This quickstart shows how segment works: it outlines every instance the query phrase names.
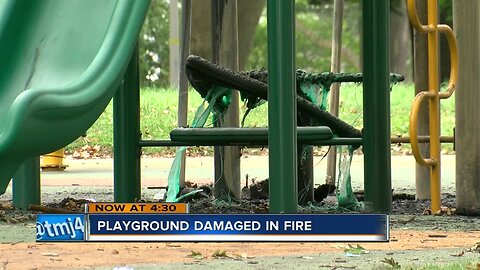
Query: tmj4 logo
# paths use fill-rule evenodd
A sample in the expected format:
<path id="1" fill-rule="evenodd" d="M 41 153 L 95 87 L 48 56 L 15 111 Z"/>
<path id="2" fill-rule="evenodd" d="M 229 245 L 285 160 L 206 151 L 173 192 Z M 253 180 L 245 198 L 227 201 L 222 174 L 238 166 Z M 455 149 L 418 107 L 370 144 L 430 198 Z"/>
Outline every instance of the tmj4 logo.
<path id="1" fill-rule="evenodd" d="M 36 240 L 69 240 L 78 239 L 80 235 L 82 239 L 85 231 L 83 219 L 84 218 L 79 216 L 75 216 L 59 215 L 64 217 L 59 220 L 58 216 L 52 216 L 52 218 L 46 219 L 37 219 L 36 228 Z"/>

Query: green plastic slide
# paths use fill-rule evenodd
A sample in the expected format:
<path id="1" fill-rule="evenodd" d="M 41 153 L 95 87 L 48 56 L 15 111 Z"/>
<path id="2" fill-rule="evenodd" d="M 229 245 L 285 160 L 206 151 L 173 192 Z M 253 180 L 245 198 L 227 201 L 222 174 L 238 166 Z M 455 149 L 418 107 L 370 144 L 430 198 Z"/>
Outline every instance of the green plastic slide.
<path id="1" fill-rule="evenodd" d="M 103 111 L 113 96 L 120 83 L 134 48 L 147 11 L 150 4 L 150 0 L 0 0 L 0 194 L 4 193 L 13 175 L 20 165 L 28 158 L 51 152 L 65 146 L 75 140 L 91 126 Z"/>

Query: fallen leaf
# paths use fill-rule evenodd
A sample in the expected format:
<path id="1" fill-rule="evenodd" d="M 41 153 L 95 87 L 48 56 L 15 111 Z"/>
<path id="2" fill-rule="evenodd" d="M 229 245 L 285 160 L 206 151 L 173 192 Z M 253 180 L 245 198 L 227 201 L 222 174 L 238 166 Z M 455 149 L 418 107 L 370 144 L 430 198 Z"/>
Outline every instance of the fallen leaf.
<path id="1" fill-rule="evenodd" d="M 432 215 L 432 213 L 431 209 L 424 209 L 423 213 L 421 214 L 424 215 Z"/>
<path id="2" fill-rule="evenodd" d="M 464 255 L 465 254 L 463 250 L 459 253 L 457 254 L 451 254 L 451 256 L 458 257 L 460 257 Z"/>
<path id="3" fill-rule="evenodd" d="M 422 243 L 426 242 L 430 242 L 439 241 L 437 239 L 424 239 L 419 241 Z"/>
<path id="4" fill-rule="evenodd" d="M 429 234 L 428 237 L 435 238 L 445 238 L 449 235 L 443 234 Z"/>
<path id="5" fill-rule="evenodd" d="M 204 258 L 200 252 L 192 251 L 191 252 L 191 253 L 186 256 L 189 257 L 194 258 L 192 259 L 199 261 L 197 260 L 202 260 Z"/>
<path id="6" fill-rule="evenodd" d="M 473 247 L 467 250 L 467 251 L 472 252 L 480 252 L 480 242 L 477 242 Z"/>
<path id="7" fill-rule="evenodd" d="M 5 218 L 4 216 L 4 221 L 11 224 L 14 224 L 20 222 L 15 218 L 6 216 Z"/>
<path id="8" fill-rule="evenodd" d="M 59 256 L 58 254 L 49 252 L 44 252 L 46 253 L 41 253 L 42 256 L 56 257 Z"/>
<path id="9" fill-rule="evenodd" d="M 246 255 L 244 254 L 233 253 L 231 254 L 226 255 L 230 258 L 234 259 L 235 260 L 241 260 L 247 257 L 243 255 Z"/>
<path id="10" fill-rule="evenodd" d="M 394 269 L 400 269 L 401 267 L 401 266 L 397 261 L 396 262 L 394 258 L 390 257 L 391 258 L 384 258 L 381 262 L 385 263 L 391 266 L 393 270 Z"/>
<path id="11" fill-rule="evenodd" d="M 190 251 L 192 252 L 188 255 L 186 256 L 188 257 L 200 256 L 199 255 L 201 256 L 201 253 L 196 251 Z"/>
<path id="12" fill-rule="evenodd" d="M 405 220 L 398 220 L 396 221 L 397 223 L 405 225 L 406 224 L 415 220 L 416 216 L 413 216 Z"/>
<path id="13" fill-rule="evenodd" d="M 219 250 L 215 251 L 212 255 L 212 257 L 217 258 L 223 258 L 228 257 L 226 253 L 226 251 L 220 251 Z"/>
<path id="14" fill-rule="evenodd" d="M 347 252 L 347 253 L 344 254 L 348 257 L 360 257 L 360 254 L 355 254 Z"/>
<path id="15" fill-rule="evenodd" d="M 1 202 L 0 205 L 0 209 L 3 210 L 9 210 L 13 209 L 13 207 L 12 203 L 8 202 Z"/>
<path id="16" fill-rule="evenodd" d="M 368 254 L 370 252 L 363 247 L 357 244 L 358 245 L 354 246 L 349 244 L 348 247 L 349 248 L 344 249 L 344 252 L 347 253 L 354 255 Z"/>
<path id="17" fill-rule="evenodd" d="M 302 258 L 300 259 L 312 260 L 313 258 L 314 257 L 307 256 L 303 256 L 299 258 Z"/>
<path id="18" fill-rule="evenodd" d="M 114 267 L 113 270 L 133 270 L 133 268 L 126 266 L 122 266 L 118 267 Z"/>

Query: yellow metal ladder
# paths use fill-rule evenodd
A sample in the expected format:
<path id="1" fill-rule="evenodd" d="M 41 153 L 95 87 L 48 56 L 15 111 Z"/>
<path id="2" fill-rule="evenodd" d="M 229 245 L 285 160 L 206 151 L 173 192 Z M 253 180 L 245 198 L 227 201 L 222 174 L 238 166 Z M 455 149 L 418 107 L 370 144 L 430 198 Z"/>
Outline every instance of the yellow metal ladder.
<path id="1" fill-rule="evenodd" d="M 428 34 L 428 90 L 418 93 L 414 99 L 411 110 L 409 128 L 410 141 L 413 154 L 418 164 L 430 167 L 431 197 L 431 207 L 432 213 L 436 213 L 440 211 L 441 207 L 441 168 L 440 135 L 440 100 L 449 98 L 454 92 L 457 80 L 458 66 L 458 57 L 456 40 L 453 31 L 448 25 L 438 24 L 437 20 L 438 12 L 438 5 L 437 0 L 428 0 L 428 20 L 427 25 L 423 25 L 419 20 L 416 9 L 415 0 L 408 0 L 407 5 L 409 18 L 411 23 L 417 31 Z M 449 83 L 445 92 L 439 92 L 438 59 L 438 32 L 445 34 L 449 45 L 451 60 L 450 78 Z M 430 158 L 424 158 L 419 151 L 417 124 L 419 109 L 421 104 L 424 99 L 428 99 L 429 105 Z"/>

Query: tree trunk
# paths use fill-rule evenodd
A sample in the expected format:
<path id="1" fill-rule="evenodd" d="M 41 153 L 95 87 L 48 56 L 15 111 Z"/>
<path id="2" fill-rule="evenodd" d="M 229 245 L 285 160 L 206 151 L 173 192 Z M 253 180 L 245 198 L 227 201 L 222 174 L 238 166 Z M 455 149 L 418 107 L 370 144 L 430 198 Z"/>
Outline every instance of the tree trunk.
<path id="1" fill-rule="evenodd" d="M 411 61 L 412 57 L 410 49 L 411 47 L 411 39 L 409 21 L 406 6 L 406 1 L 402 0 L 390 0 L 391 7 L 390 10 L 390 60 L 390 71 L 404 75 L 407 81 L 411 80 L 412 68 L 407 64 Z"/>
<path id="2" fill-rule="evenodd" d="M 342 39 L 343 17 L 343 12 L 344 0 L 334 0 L 334 16 L 333 21 L 332 42 L 331 65 L 331 72 L 336 73 L 340 73 L 341 57 Z M 336 146 L 332 146 L 328 154 L 327 161 L 327 167 L 326 184 L 335 185 L 336 179 L 336 154 L 337 156 Z M 330 113 L 338 117 L 339 107 L 340 83 L 333 83 L 330 89 L 330 96 L 329 103 Z"/>
<path id="3" fill-rule="evenodd" d="M 428 59 L 427 54 L 428 48 L 427 37 L 427 33 L 421 33 L 414 29 L 414 73 L 415 95 L 420 92 L 428 90 Z M 430 168 L 416 164 L 416 177 L 415 181 L 416 185 L 416 196 L 417 200 L 425 200 L 430 199 Z M 420 107 L 418 119 L 418 135 L 429 135 L 429 129 L 428 102 L 424 102 Z M 427 21 L 427 1 L 423 0 L 417 0 L 417 11 L 420 21 L 425 25 Z M 426 157 L 430 157 L 429 145 L 428 143 L 424 143 L 419 146 L 422 156 Z"/>
<path id="4" fill-rule="evenodd" d="M 211 24 L 212 26 L 211 17 L 211 0 L 193 0 L 192 3 L 191 33 L 190 40 L 190 53 L 195 54 L 204 58 L 211 61 L 212 59 L 212 37 Z"/>
<path id="5" fill-rule="evenodd" d="M 266 0 L 238 0 L 238 35 L 239 45 L 238 49 L 239 57 L 239 69 L 243 70 L 246 65 L 249 55 L 254 43 L 254 39 L 259 20 L 264 8 Z"/>
<path id="6" fill-rule="evenodd" d="M 216 9 L 212 14 L 217 17 L 212 18 L 213 26 L 213 37 L 212 41 L 213 61 L 223 66 L 233 70 L 238 70 L 238 39 L 237 0 L 213 0 L 217 3 L 211 7 Z M 236 199 L 240 199 L 241 192 L 240 175 L 240 148 L 237 146 L 216 146 L 214 158 L 215 168 L 215 174 L 214 193 L 216 199 L 224 200 L 228 200 L 232 197 Z M 215 124 L 218 126 L 229 127 L 239 127 L 239 95 L 238 91 L 232 90 L 231 102 L 223 119 L 219 118 Z"/>
<path id="7" fill-rule="evenodd" d="M 170 87 L 173 89 L 177 89 L 179 86 L 179 78 L 180 56 L 180 41 L 179 34 L 180 36 L 179 30 L 180 32 L 179 25 L 179 17 L 178 0 L 170 0 L 169 9 L 170 22 L 169 29 L 169 41 L 170 75 Z"/>
<path id="8" fill-rule="evenodd" d="M 457 212 L 464 212 L 480 210 L 480 122 L 480 107 L 478 103 L 480 99 L 480 93 L 477 88 L 480 84 L 480 76 L 477 75 L 480 68 L 480 1 L 454 1 L 453 5 L 454 25 L 458 43 L 459 61 L 459 73 L 456 96 L 456 170 L 456 194 Z"/>
<path id="9" fill-rule="evenodd" d="M 185 127 L 189 124 L 187 122 L 188 114 L 188 80 L 186 75 L 185 66 L 186 58 L 188 57 L 190 45 L 191 10 L 191 0 L 182 0 L 182 28 L 181 51 L 181 55 L 179 71 L 179 90 L 178 99 L 177 122 L 177 127 Z M 185 181 L 185 175 L 186 155 L 183 151 L 180 172 L 180 185 L 184 187 Z"/>
<path id="10" fill-rule="evenodd" d="M 245 66 L 249 54 L 252 48 L 255 35 L 259 19 L 265 5 L 265 0 L 237 0 L 238 20 L 238 39 L 239 69 L 242 70 Z M 212 54 L 211 49 L 212 45 L 211 30 L 211 0 L 192 0 L 192 6 L 191 47 L 190 53 L 200 56 L 208 60 L 212 60 Z"/>

